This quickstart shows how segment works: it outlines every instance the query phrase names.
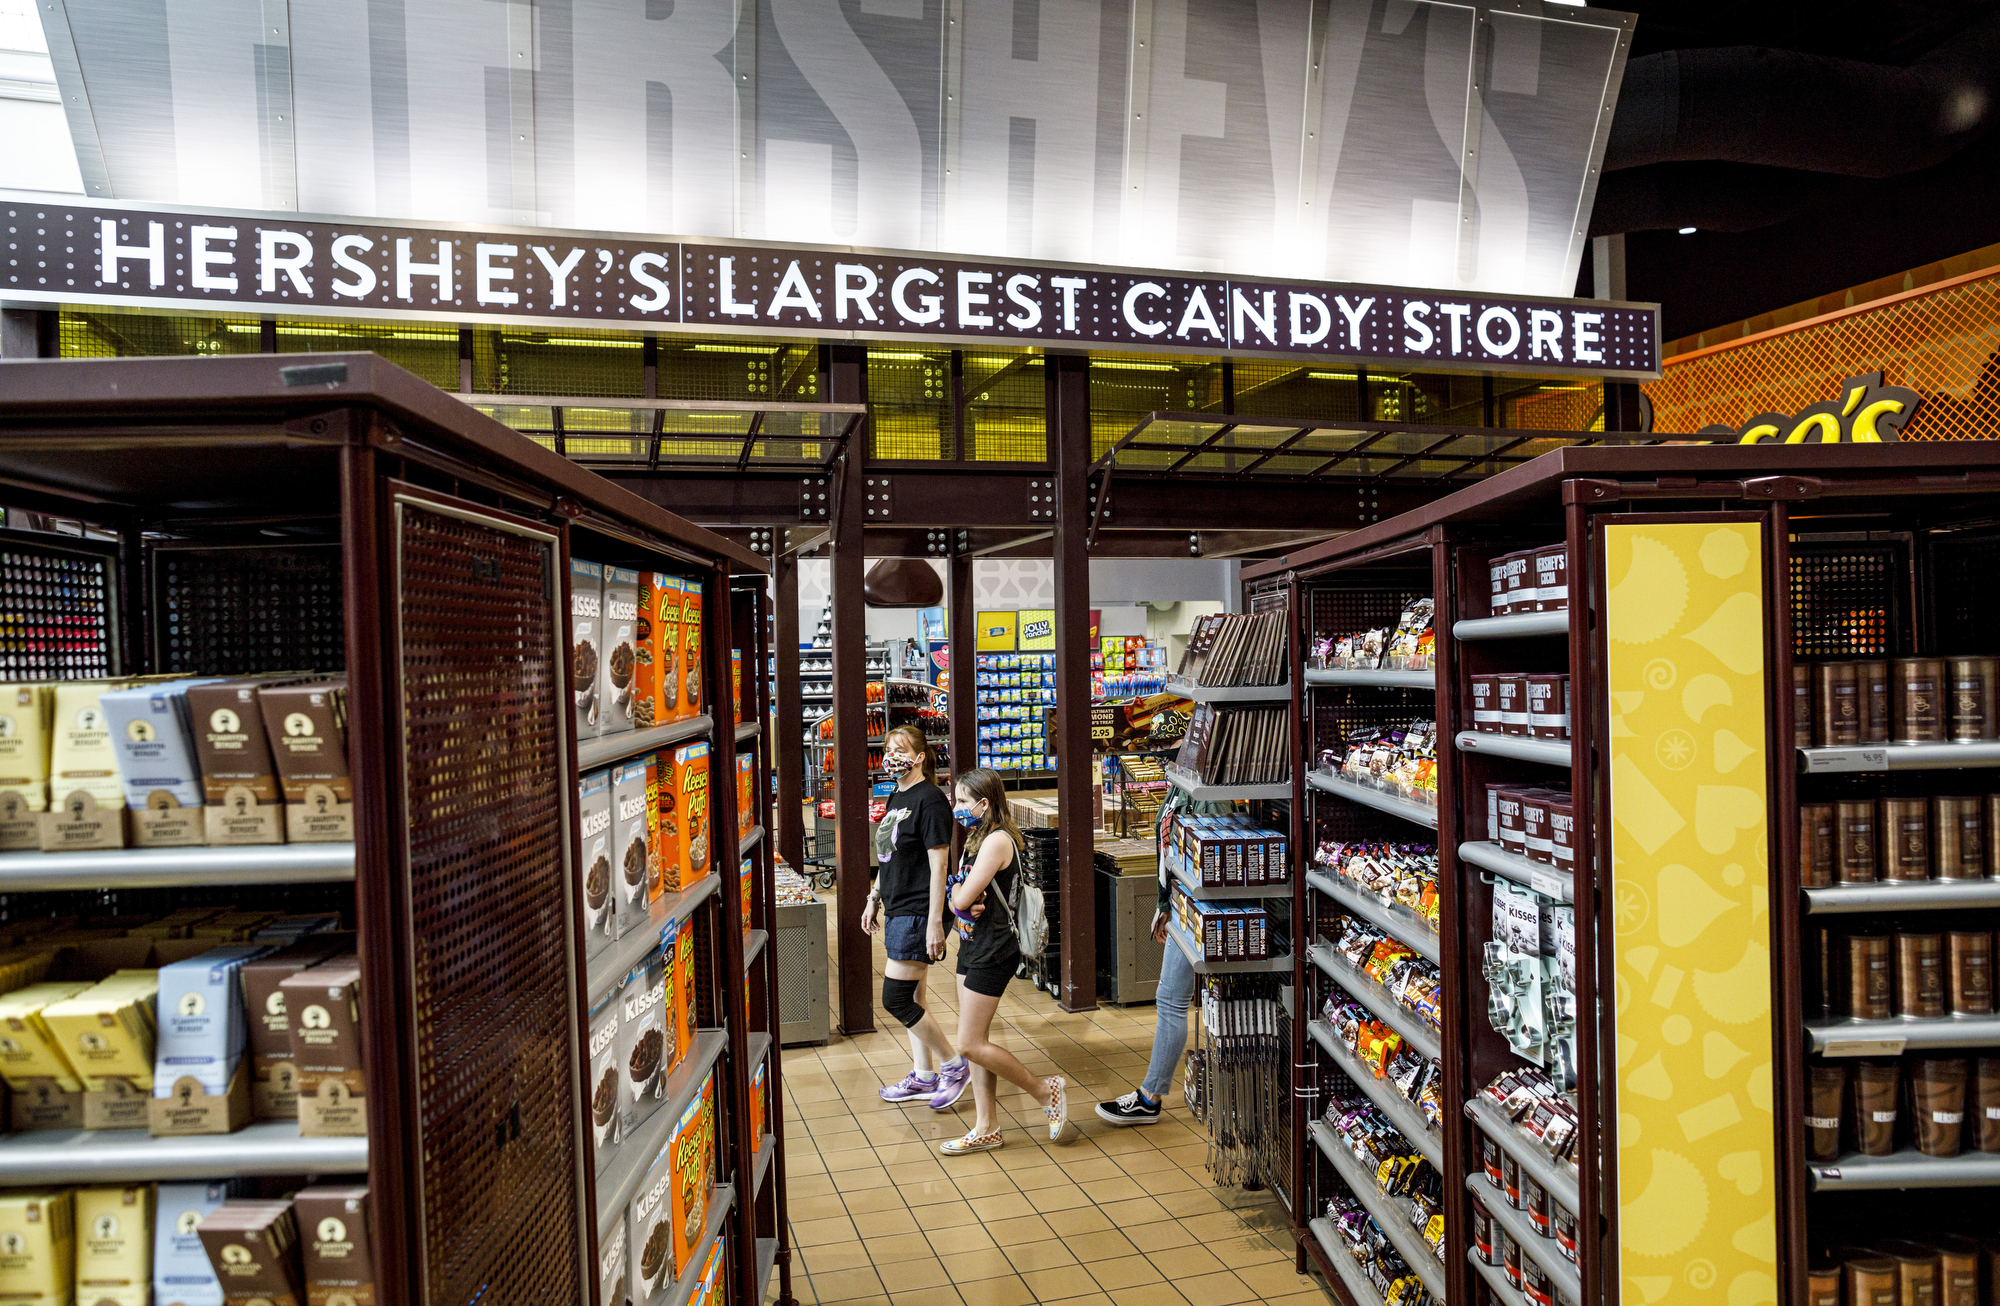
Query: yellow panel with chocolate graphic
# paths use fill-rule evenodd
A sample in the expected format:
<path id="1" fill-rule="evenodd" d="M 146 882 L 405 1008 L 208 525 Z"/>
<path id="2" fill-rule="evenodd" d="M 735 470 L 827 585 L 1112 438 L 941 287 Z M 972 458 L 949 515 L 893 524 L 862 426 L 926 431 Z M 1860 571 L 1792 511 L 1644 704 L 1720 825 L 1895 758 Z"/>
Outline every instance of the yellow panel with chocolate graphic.
<path id="1" fill-rule="evenodd" d="M 1758 522 L 1639 522 L 1605 527 L 1612 868 L 1607 904 L 1615 952 L 1616 1141 L 1618 1233 L 1616 1299 L 1628 1306 L 1754 1305 L 1777 1302 L 1767 788 L 1763 528 Z"/>

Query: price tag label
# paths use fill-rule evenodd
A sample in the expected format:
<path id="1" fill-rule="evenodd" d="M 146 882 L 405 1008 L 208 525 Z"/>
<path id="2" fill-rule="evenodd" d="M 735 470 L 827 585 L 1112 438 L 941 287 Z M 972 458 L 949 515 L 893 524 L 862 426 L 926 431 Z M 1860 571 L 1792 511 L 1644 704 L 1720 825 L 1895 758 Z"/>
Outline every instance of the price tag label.
<path id="1" fill-rule="evenodd" d="M 1897 1056 L 1904 1052 L 1906 1039 L 1898 1037 L 1864 1039 L 1829 1039 L 1822 1048 L 1823 1055 L 1830 1057 Z"/>
<path id="2" fill-rule="evenodd" d="M 1570 877 L 1537 868 L 1530 871 L 1531 888 L 1537 893 L 1561 902 L 1571 901 L 1573 896 L 1572 881 Z"/>
<path id="3" fill-rule="evenodd" d="M 1888 767 L 1886 750 L 1881 748 L 1816 748 L 1806 752 L 1806 769 L 1809 774 L 1821 774 L 1847 772 L 1873 772 L 1886 771 Z"/>

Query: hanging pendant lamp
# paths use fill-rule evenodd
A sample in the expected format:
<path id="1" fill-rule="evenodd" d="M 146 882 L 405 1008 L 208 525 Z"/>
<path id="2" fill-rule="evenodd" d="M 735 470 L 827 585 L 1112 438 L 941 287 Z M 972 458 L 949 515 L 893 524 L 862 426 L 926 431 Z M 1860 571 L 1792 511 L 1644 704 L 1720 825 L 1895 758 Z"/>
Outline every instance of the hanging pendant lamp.
<path id="1" fill-rule="evenodd" d="M 926 608 L 939 606 L 943 601 L 943 585 L 935 570 L 924 560 L 913 558 L 883 558 L 871 567 L 864 577 L 863 596 L 867 606 L 885 608 Z"/>

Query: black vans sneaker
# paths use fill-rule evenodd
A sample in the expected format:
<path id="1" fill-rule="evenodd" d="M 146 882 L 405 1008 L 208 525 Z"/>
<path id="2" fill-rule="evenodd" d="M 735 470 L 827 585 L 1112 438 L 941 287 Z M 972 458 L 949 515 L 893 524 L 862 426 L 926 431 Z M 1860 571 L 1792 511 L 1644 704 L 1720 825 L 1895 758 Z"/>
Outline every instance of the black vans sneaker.
<path id="1" fill-rule="evenodd" d="M 1161 1118 L 1162 1104 L 1158 1102 L 1148 1104 L 1135 1089 L 1114 1101 L 1097 1103 L 1096 1114 L 1101 1120 L 1116 1126 L 1148 1125 L 1157 1122 Z"/>

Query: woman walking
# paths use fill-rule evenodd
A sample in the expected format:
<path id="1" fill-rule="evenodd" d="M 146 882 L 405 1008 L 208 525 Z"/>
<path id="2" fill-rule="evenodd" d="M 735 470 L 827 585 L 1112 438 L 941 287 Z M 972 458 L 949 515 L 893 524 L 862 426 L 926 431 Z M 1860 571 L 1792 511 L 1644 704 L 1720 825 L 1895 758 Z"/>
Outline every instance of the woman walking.
<path id="1" fill-rule="evenodd" d="M 975 1121 L 968 1134 L 940 1145 L 947 1156 L 994 1150 L 1005 1144 L 999 1129 L 996 1083 L 1003 1077 L 1032 1096 L 1045 1112 L 1051 1141 L 1061 1138 L 1068 1116 L 1063 1078 L 1037 1079 L 1010 1053 L 990 1039 L 990 1026 L 999 1001 L 1020 960 L 1012 907 L 1017 895 L 1016 857 L 1022 839 L 1009 810 L 1001 776 L 981 767 L 957 778 L 953 818 L 970 830 L 958 868 L 950 878 L 950 903 L 958 936 L 959 1043 L 961 1054 L 972 1063 L 971 1081 L 975 1100 Z"/>
<path id="2" fill-rule="evenodd" d="M 897 782 L 876 833 L 877 873 L 860 920 L 865 933 L 883 929 L 886 959 L 881 1006 L 908 1029 L 914 1067 L 902 1080 L 879 1091 L 884 1101 L 903 1102 L 924 1099 L 937 1111 L 950 1107 L 962 1096 L 970 1070 L 924 1007 L 928 970 L 945 952 L 944 898 L 951 829 L 950 807 L 936 783 L 934 757 L 920 727 L 904 724 L 886 732 L 883 767 Z"/>

